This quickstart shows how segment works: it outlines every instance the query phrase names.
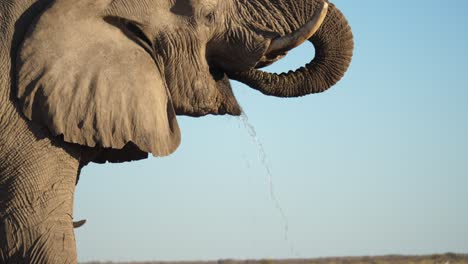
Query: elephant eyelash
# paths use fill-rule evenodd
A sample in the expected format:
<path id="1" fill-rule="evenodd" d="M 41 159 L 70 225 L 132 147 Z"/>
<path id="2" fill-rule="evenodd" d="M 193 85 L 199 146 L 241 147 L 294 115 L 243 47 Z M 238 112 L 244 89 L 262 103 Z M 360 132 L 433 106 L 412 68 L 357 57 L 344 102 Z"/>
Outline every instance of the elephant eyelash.
<path id="1" fill-rule="evenodd" d="M 208 12 L 210 13 L 206 13 L 203 17 L 203 21 L 205 25 L 209 27 L 214 24 L 215 20 L 215 13 L 213 12 Z"/>
<path id="2" fill-rule="evenodd" d="M 211 12 L 206 15 L 205 16 L 206 21 L 211 24 L 214 22 L 215 16 L 214 12 Z"/>
<path id="3" fill-rule="evenodd" d="M 215 9 L 211 8 L 202 8 L 200 9 L 199 9 L 196 15 L 206 26 L 209 26 L 213 24 L 215 20 Z"/>

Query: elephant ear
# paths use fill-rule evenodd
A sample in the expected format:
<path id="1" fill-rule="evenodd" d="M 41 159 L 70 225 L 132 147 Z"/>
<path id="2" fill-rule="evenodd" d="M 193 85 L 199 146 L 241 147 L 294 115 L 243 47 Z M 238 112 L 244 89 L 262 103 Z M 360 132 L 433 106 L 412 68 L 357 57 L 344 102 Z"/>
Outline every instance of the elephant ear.
<path id="1" fill-rule="evenodd" d="M 41 15 L 29 31 L 17 56 L 17 93 L 23 113 L 29 119 L 47 127 L 55 135 L 63 135 L 63 139 L 67 142 L 106 149 L 122 149 L 129 143 L 133 143 L 142 151 L 151 153 L 155 156 L 163 156 L 172 153 L 180 143 L 180 133 L 170 96 L 161 72 L 153 58 L 144 48 L 133 41 L 120 29 L 105 20 L 102 15 L 110 0 L 86 0 L 82 1 L 68 0 L 56 0 Z"/>

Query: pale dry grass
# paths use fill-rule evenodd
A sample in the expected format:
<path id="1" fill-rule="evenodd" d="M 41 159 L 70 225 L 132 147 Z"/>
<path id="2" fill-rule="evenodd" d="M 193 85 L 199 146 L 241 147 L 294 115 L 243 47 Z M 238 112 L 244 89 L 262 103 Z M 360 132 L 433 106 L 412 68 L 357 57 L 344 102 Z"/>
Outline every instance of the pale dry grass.
<path id="1" fill-rule="evenodd" d="M 203 261 L 181 262 L 112 262 L 94 262 L 82 263 L 85 264 L 468 264 L 468 254 L 460 254 L 448 253 L 443 255 L 438 254 L 423 256 L 402 256 L 394 255 L 374 257 L 351 257 L 329 258 L 307 259 L 274 260 L 269 260 L 265 259 L 261 260 L 237 260 L 229 259 L 214 261 Z"/>

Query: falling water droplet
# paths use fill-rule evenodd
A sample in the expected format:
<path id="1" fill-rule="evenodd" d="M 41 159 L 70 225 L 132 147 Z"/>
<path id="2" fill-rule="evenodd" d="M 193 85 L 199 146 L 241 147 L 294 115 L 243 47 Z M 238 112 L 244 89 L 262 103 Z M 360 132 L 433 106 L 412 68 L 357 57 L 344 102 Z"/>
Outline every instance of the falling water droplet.
<path id="1" fill-rule="evenodd" d="M 289 222 L 287 216 L 284 211 L 279 201 L 276 196 L 274 187 L 273 176 L 270 166 L 268 162 L 266 153 L 263 146 L 258 137 L 255 129 L 253 125 L 249 122 L 248 117 L 243 111 L 240 116 L 239 115 L 240 120 L 250 136 L 253 140 L 257 148 L 258 152 L 258 158 L 261 163 L 265 169 L 268 178 L 269 190 L 270 197 L 273 202 L 276 209 L 279 213 L 281 217 L 282 223 L 284 227 L 284 239 L 287 244 L 289 244 L 291 253 L 297 257 L 298 255 L 292 243 L 289 239 Z"/>

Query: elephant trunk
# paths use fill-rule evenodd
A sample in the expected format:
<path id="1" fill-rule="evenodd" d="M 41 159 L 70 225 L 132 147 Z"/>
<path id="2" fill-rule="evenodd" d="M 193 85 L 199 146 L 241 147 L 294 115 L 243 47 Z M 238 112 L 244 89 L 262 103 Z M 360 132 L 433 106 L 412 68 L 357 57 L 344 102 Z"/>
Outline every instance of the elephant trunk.
<path id="1" fill-rule="evenodd" d="M 352 32 L 345 17 L 333 4 L 329 4 L 328 12 L 320 27 L 314 35 L 308 39 L 315 47 L 315 56 L 310 63 L 299 69 L 287 73 L 277 74 L 268 73 L 257 69 L 252 69 L 240 72 L 230 73 L 230 78 L 240 81 L 261 92 L 264 94 L 279 97 L 298 97 L 313 93 L 319 93 L 326 90 L 338 82 L 343 76 L 347 70 L 352 58 L 354 45 Z M 278 12 L 284 17 L 284 20 L 270 20 L 266 23 L 268 27 L 283 35 L 288 34 L 288 32 L 300 31 L 302 27 L 312 20 L 311 16 L 319 11 L 324 2 L 315 0 L 310 0 L 297 3 L 296 1 L 287 1 L 295 3 L 282 3 L 273 5 L 265 3 L 265 5 L 271 5 L 261 8 L 272 12 L 267 17 L 277 17 Z M 293 16 L 292 14 L 299 14 L 298 18 Z M 256 10 L 260 10 L 257 6 Z M 308 14 L 302 16 L 300 14 Z"/>

